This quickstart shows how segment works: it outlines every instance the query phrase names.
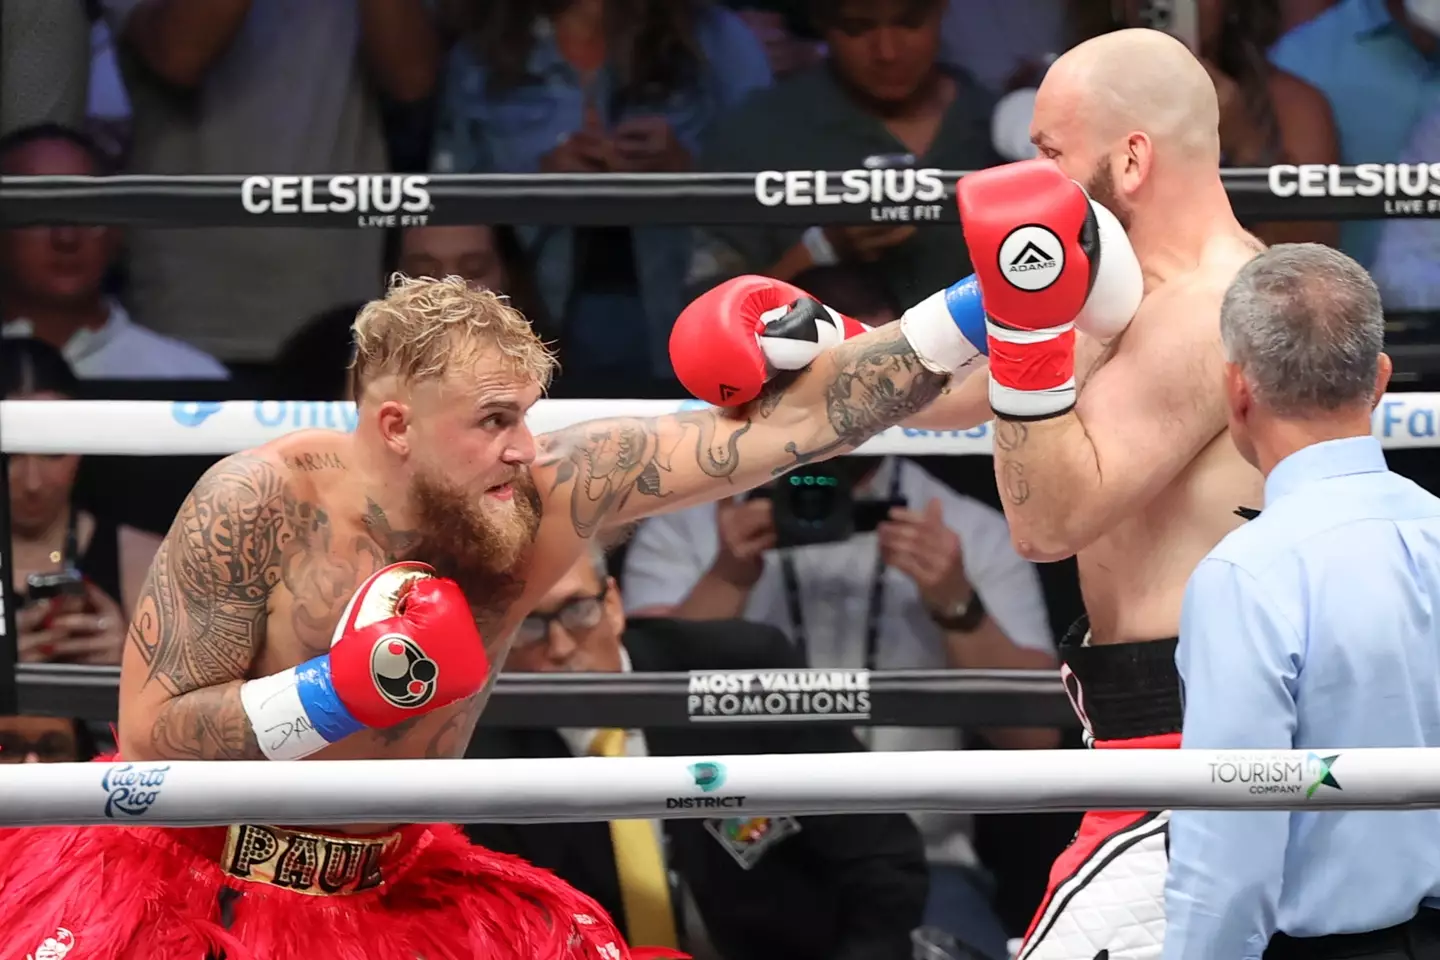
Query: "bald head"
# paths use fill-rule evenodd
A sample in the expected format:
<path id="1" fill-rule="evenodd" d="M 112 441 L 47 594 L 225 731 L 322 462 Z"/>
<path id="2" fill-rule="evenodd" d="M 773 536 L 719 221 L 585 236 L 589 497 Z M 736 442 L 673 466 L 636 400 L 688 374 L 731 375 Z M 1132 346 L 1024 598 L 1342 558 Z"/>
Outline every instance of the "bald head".
<path id="1" fill-rule="evenodd" d="M 1225 198 L 1219 178 L 1219 110 L 1214 85 L 1204 67 L 1183 44 L 1163 32 L 1145 29 L 1124 29 L 1079 44 L 1053 63 L 1037 93 L 1030 134 L 1041 155 L 1055 160 L 1065 174 L 1085 186 L 1091 198 L 1111 210 L 1131 235 L 1139 220 L 1158 224 L 1175 214 L 1175 205 Z"/>
<path id="2" fill-rule="evenodd" d="M 1219 109 L 1213 81 L 1195 56 L 1180 41 L 1158 30 L 1128 29 L 1105 34 L 1078 45 L 1059 58 L 1047 74 L 1037 99 L 1037 115 L 1046 105 L 1044 100 L 1055 99 L 1100 142 L 1115 141 L 1133 132 L 1145 133 L 1153 142 L 1157 153 L 1219 165 Z"/>

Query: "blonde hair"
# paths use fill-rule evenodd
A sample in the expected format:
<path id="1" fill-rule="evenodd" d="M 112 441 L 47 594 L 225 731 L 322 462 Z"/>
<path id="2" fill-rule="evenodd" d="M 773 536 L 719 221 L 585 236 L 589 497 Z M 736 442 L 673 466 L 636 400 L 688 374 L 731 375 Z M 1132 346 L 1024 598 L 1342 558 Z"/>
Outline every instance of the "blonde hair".
<path id="1" fill-rule="evenodd" d="M 396 272 L 384 297 L 370 302 L 360 310 L 352 327 L 355 349 L 351 369 L 352 393 L 358 402 L 368 384 L 382 376 L 393 376 L 406 383 L 440 379 L 452 371 L 473 367 L 483 358 L 500 361 L 509 373 L 531 377 L 546 388 L 557 364 L 552 353 L 520 312 L 503 296 L 453 275 L 439 280 L 427 277 L 411 278 Z"/>

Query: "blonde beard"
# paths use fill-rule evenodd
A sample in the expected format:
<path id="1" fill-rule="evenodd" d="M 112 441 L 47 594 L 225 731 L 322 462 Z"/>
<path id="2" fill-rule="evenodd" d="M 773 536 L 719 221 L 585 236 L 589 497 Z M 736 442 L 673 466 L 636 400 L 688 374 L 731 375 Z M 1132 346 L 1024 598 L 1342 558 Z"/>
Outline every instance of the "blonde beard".
<path id="1" fill-rule="evenodd" d="M 496 565 L 509 570 L 518 564 L 534 540 L 534 521 L 527 502 L 522 500 L 520 491 L 516 490 L 509 500 L 496 500 L 488 497 L 482 504 L 481 511 L 487 521 L 487 534 L 494 543 L 493 555 Z"/>

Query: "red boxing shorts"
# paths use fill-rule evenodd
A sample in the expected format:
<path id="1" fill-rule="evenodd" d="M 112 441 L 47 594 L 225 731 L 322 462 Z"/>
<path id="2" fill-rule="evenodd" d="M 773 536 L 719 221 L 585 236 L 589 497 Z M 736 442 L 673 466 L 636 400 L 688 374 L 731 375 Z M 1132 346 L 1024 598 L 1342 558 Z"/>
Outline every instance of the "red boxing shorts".
<path id="1" fill-rule="evenodd" d="M 380 835 L 352 835 L 255 825 L 197 828 L 116 826 L 0 829 L 0 960 L 132 960 L 474 960 L 609 960 L 680 955 L 673 951 L 629 950 L 604 909 L 554 875 L 515 857 L 473 845 L 455 825 L 406 825 Z"/>
<path id="2" fill-rule="evenodd" d="M 1164 885 L 1168 868 L 1168 812 L 1087 812 L 1073 841 L 1053 864 L 1046 893 L 1016 960 L 1159 960 L 1164 936 Z M 1082 618 L 1068 633 L 1060 648 L 1064 686 L 1085 729 L 1087 743 L 1095 749 L 1179 749 L 1183 715 L 1179 675 L 1174 663 L 1176 639 L 1088 647 L 1088 625 Z"/>

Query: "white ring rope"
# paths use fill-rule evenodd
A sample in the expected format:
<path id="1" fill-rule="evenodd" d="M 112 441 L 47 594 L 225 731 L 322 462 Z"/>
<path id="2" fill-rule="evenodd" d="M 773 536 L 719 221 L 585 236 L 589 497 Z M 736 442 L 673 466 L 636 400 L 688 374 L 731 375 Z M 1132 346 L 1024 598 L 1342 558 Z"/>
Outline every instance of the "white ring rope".
<path id="1" fill-rule="evenodd" d="M 227 454 L 254 447 L 300 428 L 352 429 L 355 421 L 354 405 L 344 401 L 74 401 L 0 401 L 0 453 L 123 455 L 194 455 Z M 1371 418 L 1375 434 L 1388 449 L 1440 446 L 1440 393 L 1387 393 Z M 594 418 L 658 416 L 706 406 L 698 401 L 654 400 L 546 400 L 536 405 L 528 419 L 535 433 L 549 432 Z M 865 455 L 938 455 L 989 454 L 992 450 L 989 424 L 967 431 L 935 431 L 896 427 L 885 431 L 855 451 Z"/>
<path id="2" fill-rule="evenodd" d="M 317 825 L 374 822 L 568 822 L 632 818 L 684 818 L 925 811 L 1002 812 L 1175 809 L 1371 809 L 1440 807 L 1440 749 L 1361 749 L 1351 750 L 1246 752 L 1193 750 L 918 752 L 691 757 L 337 761 L 24 764 L 0 766 L 0 827 L 52 824 L 213 825 L 247 822 Z"/>

